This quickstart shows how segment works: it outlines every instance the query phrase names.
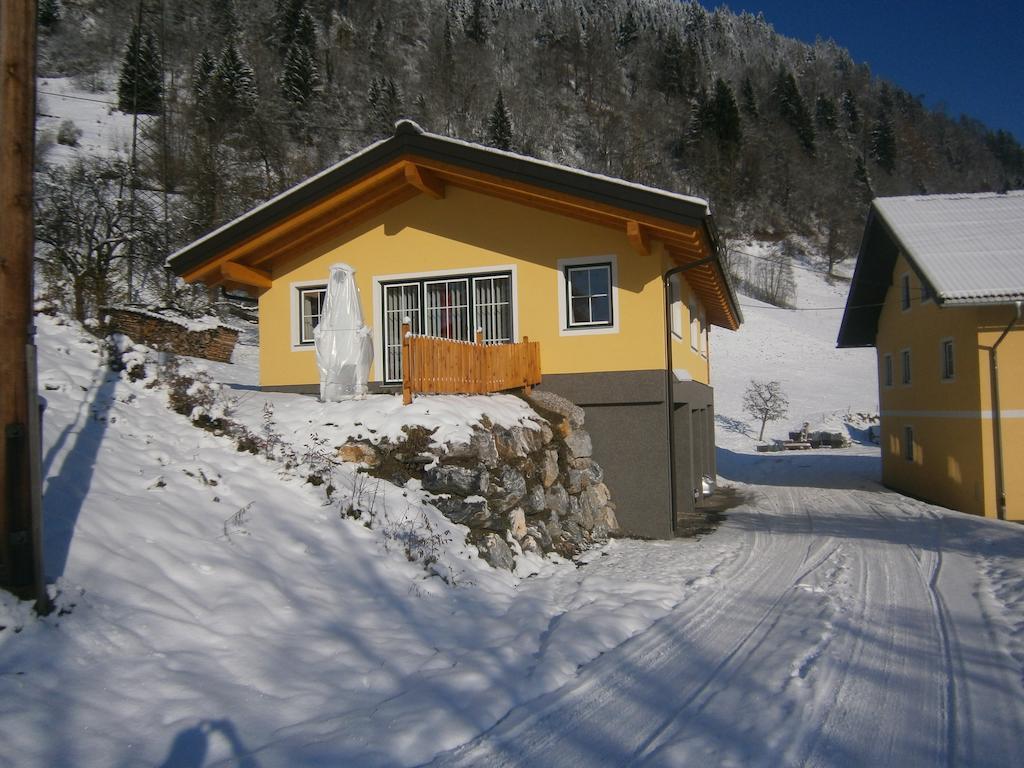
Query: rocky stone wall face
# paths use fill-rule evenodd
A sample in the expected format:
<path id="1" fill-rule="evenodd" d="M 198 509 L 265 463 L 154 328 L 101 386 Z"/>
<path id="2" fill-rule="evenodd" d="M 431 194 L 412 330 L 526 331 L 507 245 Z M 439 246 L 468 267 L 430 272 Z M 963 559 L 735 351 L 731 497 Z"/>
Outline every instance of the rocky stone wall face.
<path id="1" fill-rule="evenodd" d="M 239 332 L 223 325 L 203 330 L 191 330 L 169 319 L 164 319 L 149 313 L 138 312 L 123 308 L 105 308 L 107 332 L 119 332 L 128 336 L 134 341 L 159 350 L 221 362 L 230 362 Z"/>
<path id="2" fill-rule="evenodd" d="M 554 552 L 571 558 L 595 542 L 606 540 L 610 532 L 619 530 L 614 507 L 600 466 L 591 457 L 591 439 L 583 427 L 583 410 L 553 393 L 537 392 L 525 398 L 544 419 L 536 429 L 487 425 L 475 429 L 470 443 L 431 446 L 427 432 L 408 430 L 409 439 L 396 445 L 386 443 L 350 442 L 338 449 L 340 459 L 364 463 L 370 473 L 401 485 L 411 478 L 420 479 L 423 489 L 434 495 L 433 504 L 452 521 L 470 528 L 469 538 L 494 567 L 513 568 L 515 552 Z"/>

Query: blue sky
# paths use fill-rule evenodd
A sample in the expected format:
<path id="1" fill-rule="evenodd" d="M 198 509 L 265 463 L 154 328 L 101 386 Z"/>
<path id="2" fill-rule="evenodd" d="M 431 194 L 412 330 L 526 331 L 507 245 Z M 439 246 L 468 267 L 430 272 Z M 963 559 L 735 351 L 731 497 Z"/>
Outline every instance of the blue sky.
<path id="1" fill-rule="evenodd" d="M 727 5 L 734 11 L 762 12 L 779 33 L 810 42 L 817 36 L 831 38 L 848 50 L 856 63 L 867 62 L 873 74 L 891 81 L 912 94 L 923 95 L 926 106 L 935 107 L 942 103 L 953 118 L 963 113 L 982 121 L 991 128 L 1008 130 L 1024 143 L 1024 0 L 983 2 L 936 0 L 872 0 L 803 2 L 780 0 L 734 0 Z"/>

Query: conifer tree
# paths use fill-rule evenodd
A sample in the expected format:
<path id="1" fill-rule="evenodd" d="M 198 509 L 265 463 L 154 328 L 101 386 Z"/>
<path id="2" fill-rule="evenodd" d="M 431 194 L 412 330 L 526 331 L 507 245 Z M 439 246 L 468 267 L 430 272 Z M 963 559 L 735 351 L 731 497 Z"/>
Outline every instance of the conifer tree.
<path id="1" fill-rule="evenodd" d="M 741 101 L 743 114 L 750 120 L 755 122 L 759 119 L 760 114 L 754 89 L 753 84 L 748 74 L 744 79 L 741 85 Z"/>
<path id="2" fill-rule="evenodd" d="M 378 136 L 385 136 L 391 134 L 395 124 L 402 116 L 403 107 L 402 94 L 394 80 L 388 77 L 374 78 L 370 84 L 367 95 L 369 128 Z"/>
<path id="3" fill-rule="evenodd" d="M 379 67 L 381 62 L 386 58 L 387 54 L 388 39 L 387 30 L 383 17 L 378 16 L 374 23 L 374 30 L 370 41 L 369 56 L 370 62 L 374 65 Z"/>
<path id="4" fill-rule="evenodd" d="M 472 2 L 469 13 L 464 22 L 464 32 L 469 39 L 478 44 L 482 44 L 486 42 L 490 33 L 486 17 L 487 11 L 485 0 L 472 0 Z"/>
<path id="5" fill-rule="evenodd" d="M 895 168 L 896 160 L 896 147 L 894 129 L 891 118 L 885 109 L 880 109 L 871 131 L 871 138 L 870 151 L 872 159 L 887 173 L 892 174 Z"/>
<path id="6" fill-rule="evenodd" d="M 511 115 L 505 104 L 502 92 L 500 88 L 486 127 L 486 144 L 497 149 L 511 151 L 513 147 L 513 133 Z"/>
<path id="7" fill-rule="evenodd" d="M 285 60 L 280 82 L 283 97 L 295 110 L 305 110 L 310 105 L 320 85 L 319 73 L 315 63 L 308 49 L 303 45 L 296 41 L 289 50 Z"/>
<path id="8" fill-rule="evenodd" d="M 191 85 L 194 103 L 201 109 L 208 109 L 210 105 L 210 100 L 212 93 L 212 83 L 217 64 L 207 48 L 203 48 L 193 65 Z"/>
<path id="9" fill-rule="evenodd" d="M 835 102 L 830 98 L 823 95 L 819 95 L 816 101 L 815 110 L 815 119 L 818 126 L 823 130 L 830 133 L 835 131 L 837 126 Z"/>
<path id="10" fill-rule="evenodd" d="M 633 47 L 639 35 L 639 26 L 634 15 L 632 7 L 628 7 L 626 12 L 618 27 L 616 37 L 616 46 L 619 51 L 624 54 L 629 52 Z"/>
<path id="11" fill-rule="evenodd" d="M 258 97 L 253 69 L 241 55 L 234 40 L 229 40 L 222 51 L 213 74 L 212 94 L 218 110 L 228 115 L 239 113 L 243 115 L 254 113 L 257 105 Z"/>
<path id="12" fill-rule="evenodd" d="M 125 113 L 150 114 L 160 114 L 163 94 L 163 79 L 162 64 L 158 47 L 152 32 L 144 29 L 139 25 L 135 25 L 130 34 L 123 58 L 118 83 L 118 108 Z"/>
<path id="13" fill-rule="evenodd" d="M 860 127 L 860 114 L 853 94 L 848 88 L 843 94 L 841 102 L 843 112 L 845 116 L 847 129 L 851 134 L 855 134 L 859 133 Z"/>
<path id="14" fill-rule="evenodd" d="M 273 33 L 278 51 L 282 58 L 286 58 L 294 45 L 299 45 L 305 47 L 311 56 L 315 58 L 316 46 L 316 26 L 312 15 L 306 5 L 305 0 L 277 0 L 273 20 Z"/>
<path id="15" fill-rule="evenodd" d="M 59 23 L 61 16 L 60 0 L 39 0 L 37 8 L 37 20 L 40 27 L 47 31 L 52 31 Z"/>
<path id="16" fill-rule="evenodd" d="M 742 136 L 739 111 L 731 86 L 721 78 L 717 78 L 715 85 L 715 91 L 711 103 L 712 124 L 720 149 L 727 154 L 731 154 L 735 148 L 739 146 Z"/>
<path id="17" fill-rule="evenodd" d="M 663 47 L 658 55 L 656 66 L 656 85 L 668 97 L 683 97 L 689 93 L 688 78 L 692 77 L 692 65 L 687 60 L 687 52 L 677 31 L 673 28 L 668 33 Z"/>
<path id="18" fill-rule="evenodd" d="M 815 155 L 815 133 L 810 114 L 795 81 L 793 74 L 783 67 L 778 70 L 774 92 L 779 113 L 783 120 L 794 130 L 801 145 L 810 156 Z"/>

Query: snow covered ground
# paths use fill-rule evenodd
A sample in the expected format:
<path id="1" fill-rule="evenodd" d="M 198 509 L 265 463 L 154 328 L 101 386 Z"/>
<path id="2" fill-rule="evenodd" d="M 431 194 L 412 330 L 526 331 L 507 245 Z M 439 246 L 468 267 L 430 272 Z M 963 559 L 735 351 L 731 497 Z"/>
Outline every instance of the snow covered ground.
<path id="1" fill-rule="evenodd" d="M 108 90 L 93 91 L 77 86 L 72 77 L 42 78 L 37 80 L 37 114 L 36 129 L 38 138 L 49 145 L 44 158 L 47 162 L 65 164 L 78 157 L 120 155 L 128 157 L 131 147 L 133 116 L 116 110 L 117 92 Z M 76 147 L 57 143 L 57 135 L 62 122 L 70 120 L 81 133 Z"/>
<path id="2" fill-rule="evenodd" d="M 293 467 L 235 450 L 230 440 L 199 429 L 166 407 L 166 390 L 104 370 L 96 341 L 75 325 L 40 316 L 40 391 L 48 399 L 44 436 L 47 571 L 59 589 L 60 612 L 37 620 L 28 606 L 0 592 L 0 766 L 170 766 L 641 765 L 1024 765 L 1024 528 L 949 512 L 881 489 L 876 447 L 758 455 L 739 401 L 750 375 L 782 381 L 793 405 L 788 419 L 769 426 L 776 437 L 801 424 L 842 424 L 847 411 L 875 410 L 873 355 L 832 349 L 840 311 L 781 312 L 742 298 L 748 325 L 738 334 L 716 333 L 713 351 L 720 423 L 719 475 L 742 500 L 716 532 L 700 539 L 665 542 L 613 541 L 578 563 L 522 557 L 515 574 L 489 569 L 415 488 L 363 483 L 349 470 L 336 471 L 337 498 L 330 502 Z M 203 364 L 233 399 L 238 418 L 259 431 L 265 402 L 273 405 L 273 427 L 300 453 L 320 438 L 329 444 L 363 429 L 394 435 L 406 419 L 439 427 L 435 440 L 455 439 L 485 412 L 497 420 L 522 423 L 529 416 L 514 398 L 426 398 L 404 411 L 387 398 L 329 408 L 302 396 L 264 395 L 255 388 L 255 347 L 239 348 L 233 365 Z M 801 271 L 798 302 L 803 307 L 841 307 L 842 292 Z M 342 514 L 353 500 L 373 512 L 357 521 Z"/>
<path id="3" fill-rule="evenodd" d="M 787 438 L 789 431 L 798 431 L 806 421 L 812 430 L 843 431 L 849 413 L 862 429 L 858 414 L 878 414 L 876 363 L 874 349 L 836 349 L 835 344 L 849 286 L 843 279 L 828 284 L 822 277 L 820 265 L 797 261 L 792 272 L 796 283 L 796 310 L 784 310 L 743 295 L 739 298 L 745 321 L 737 333 L 714 329 L 711 347 L 718 445 L 748 450 L 756 441 L 760 425 L 742 411 L 743 394 L 752 379 L 779 381 L 790 403 L 789 416 L 766 426 L 765 439 Z M 741 251 L 759 256 L 766 253 L 766 244 L 755 241 L 738 245 Z"/>
<path id="4" fill-rule="evenodd" d="M 1019 527 L 948 512 L 877 488 L 874 453 L 862 450 L 776 455 L 734 455 L 721 467 L 747 499 L 704 544 L 720 547 L 679 553 L 705 561 L 706 575 L 665 619 L 594 662 L 560 690 L 511 712 L 496 728 L 431 764 L 441 766 L 587 765 L 592 766 L 1007 766 L 1024 764 L 1024 613 L 1021 598 L 1024 533 Z"/>

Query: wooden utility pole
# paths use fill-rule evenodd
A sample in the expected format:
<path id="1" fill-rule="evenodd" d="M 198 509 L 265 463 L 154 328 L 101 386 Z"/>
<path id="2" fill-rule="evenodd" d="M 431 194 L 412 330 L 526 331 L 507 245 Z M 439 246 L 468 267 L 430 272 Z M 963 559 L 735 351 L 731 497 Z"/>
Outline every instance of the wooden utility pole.
<path id="1" fill-rule="evenodd" d="M 47 610 L 45 588 L 42 577 L 38 413 L 35 389 L 35 354 L 32 306 L 33 284 L 33 172 L 34 150 L 36 0 L 1 0 L 0 5 L 0 221 L 0 425 L 3 431 L 0 440 L 0 585 L 25 598 L 36 597 L 38 610 Z"/>

